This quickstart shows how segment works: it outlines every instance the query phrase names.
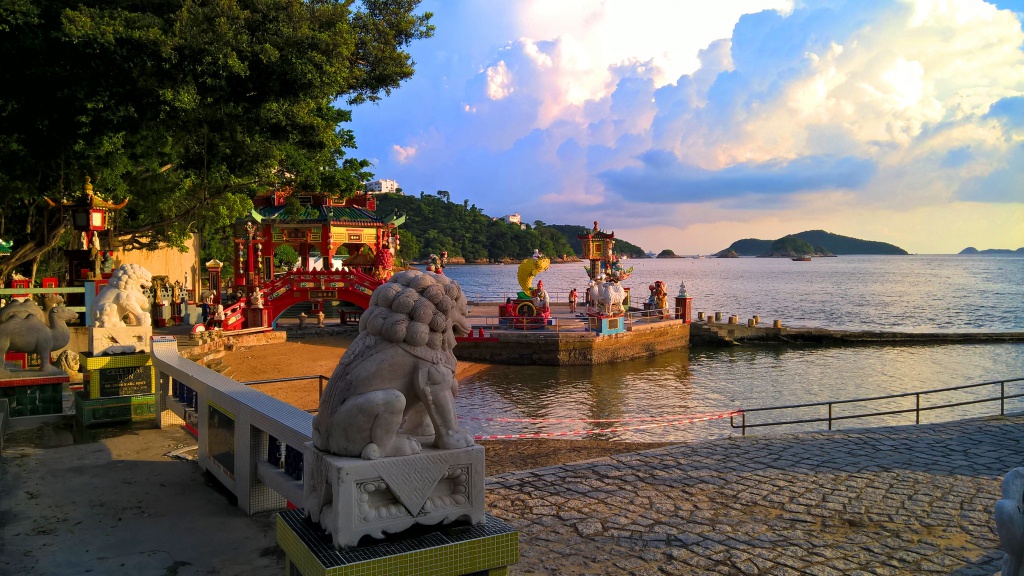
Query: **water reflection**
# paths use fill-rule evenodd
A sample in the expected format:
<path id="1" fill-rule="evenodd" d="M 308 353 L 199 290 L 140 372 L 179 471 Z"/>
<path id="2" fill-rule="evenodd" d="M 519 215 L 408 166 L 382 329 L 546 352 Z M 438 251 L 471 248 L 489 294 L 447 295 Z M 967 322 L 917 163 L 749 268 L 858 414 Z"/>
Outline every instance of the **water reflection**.
<path id="1" fill-rule="evenodd" d="M 987 344 L 982 345 L 755 348 L 667 352 L 654 357 L 604 365 L 580 367 L 496 366 L 477 375 L 462 385 L 457 402 L 466 426 L 478 434 L 555 434 L 623 427 L 628 429 L 595 435 L 606 439 L 682 441 L 724 436 L 733 433 L 723 420 L 687 425 L 660 426 L 649 418 L 681 418 L 688 415 L 721 413 L 736 409 L 841 400 L 919 391 L 1020 376 L 1024 360 L 1024 344 Z M 998 402 L 922 413 L 922 423 L 998 413 Z M 833 407 L 834 416 L 915 407 L 914 397 L 869 404 L 856 403 Z M 834 422 L 833 429 L 914 423 L 913 414 Z M 922 408 L 991 395 L 993 390 L 974 389 L 921 400 Z M 827 416 L 827 409 L 818 407 L 785 415 L 785 419 Z M 826 429 L 824 423 L 791 427 L 762 429 L 759 433 Z M 1007 400 L 1007 412 L 1024 411 L 1024 400 Z M 504 422 L 485 419 L 510 418 L 538 420 L 529 422 Z"/>

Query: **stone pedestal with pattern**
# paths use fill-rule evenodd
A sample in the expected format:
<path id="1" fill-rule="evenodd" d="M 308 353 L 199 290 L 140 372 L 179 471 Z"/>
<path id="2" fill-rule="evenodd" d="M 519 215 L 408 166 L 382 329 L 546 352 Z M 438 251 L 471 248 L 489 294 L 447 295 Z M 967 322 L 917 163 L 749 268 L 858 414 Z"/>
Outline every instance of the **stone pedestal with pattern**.
<path id="1" fill-rule="evenodd" d="M 150 352 L 150 341 L 152 334 L 152 326 L 115 326 L 111 327 L 89 327 L 89 353 L 95 356 L 110 354 L 118 354 Z"/>
<path id="2" fill-rule="evenodd" d="M 477 445 L 461 449 L 441 450 L 428 447 L 430 440 L 425 438 L 423 452 L 414 455 L 367 460 L 333 455 L 316 449 L 311 442 L 304 446 L 304 507 L 312 519 L 331 535 L 335 546 L 342 549 L 356 546 L 363 535 L 382 539 L 385 533 L 396 533 L 415 525 L 438 525 L 463 520 L 478 524 L 485 521 L 484 479 L 484 447 Z"/>

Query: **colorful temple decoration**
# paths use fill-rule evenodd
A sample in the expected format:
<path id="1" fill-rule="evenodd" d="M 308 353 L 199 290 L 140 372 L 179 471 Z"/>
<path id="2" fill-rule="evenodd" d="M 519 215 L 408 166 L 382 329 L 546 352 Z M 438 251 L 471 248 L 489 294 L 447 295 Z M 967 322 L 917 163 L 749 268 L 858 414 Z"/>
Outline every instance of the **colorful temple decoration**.
<path id="1" fill-rule="evenodd" d="M 366 194 L 340 200 L 321 194 L 306 194 L 294 192 L 290 189 L 279 189 L 255 198 L 252 213 L 238 221 L 235 228 L 234 285 L 249 295 L 255 288 L 274 279 L 274 257 L 276 249 L 283 245 L 291 246 L 299 255 L 298 270 L 309 271 L 316 255 L 320 255 L 323 269 L 347 268 L 372 276 L 383 282 L 391 276 L 398 239 L 397 227 L 404 222 L 405 217 L 394 214 L 379 218 L 375 213 L 375 199 Z M 344 258 L 339 267 L 333 262 L 336 255 Z M 291 197 L 299 202 L 288 202 Z"/>
<path id="2" fill-rule="evenodd" d="M 589 278 L 596 281 L 622 281 L 630 277 L 633 268 L 623 269 L 620 260 L 614 254 L 613 249 L 615 241 L 614 232 L 606 232 L 599 229 L 598 222 L 595 220 L 593 229 L 585 234 L 577 235 L 582 245 L 582 258 L 591 261 L 587 270 Z"/>

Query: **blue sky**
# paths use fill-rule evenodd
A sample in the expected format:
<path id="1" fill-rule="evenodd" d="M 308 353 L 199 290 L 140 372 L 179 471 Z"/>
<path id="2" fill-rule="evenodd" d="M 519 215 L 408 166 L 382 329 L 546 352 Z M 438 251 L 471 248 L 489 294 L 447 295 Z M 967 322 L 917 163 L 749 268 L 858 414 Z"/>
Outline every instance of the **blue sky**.
<path id="1" fill-rule="evenodd" d="M 979 0 L 705 0 L 446 0 L 423 2 L 420 9 L 434 13 L 435 36 L 410 47 L 418 68 L 415 76 L 378 104 L 359 106 L 352 112 L 359 156 L 372 160 L 376 177 L 396 180 L 408 195 L 447 189 L 455 202 L 467 199 L 493 217 L 518 211 L 526 222 L 588 225 L 594 221 L 647 250 L 671 249 L 680 254 L 715 253 L 741 237 L 770 239 L 810 229 L 894 243 L 913 253 L 954 253 L 966 248 L 1024 248 L 1024 0 L 987 2 Z"/>

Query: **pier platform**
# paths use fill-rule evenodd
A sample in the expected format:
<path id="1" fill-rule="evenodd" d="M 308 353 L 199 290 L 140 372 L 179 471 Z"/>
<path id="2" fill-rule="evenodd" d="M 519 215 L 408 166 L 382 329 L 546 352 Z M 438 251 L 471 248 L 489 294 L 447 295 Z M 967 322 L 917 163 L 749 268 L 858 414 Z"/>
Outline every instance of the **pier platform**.
<path id="1" fill-rule="evenodd" d="M 501 323 L 498 317 L 499 303 L 473 303 L 470 309 L 469 321 L 473 327 L 473 334 L 466 338 L 458 338 L 455 353 L 459 360 L 515 365 L 588 365 L 614 362 L 650 356 L 667 351 L 690 346 L 690 324 L 669 315 L 643 312 L 633 312 L 622 317 L 626 331 L 614 334 L 601 334 L 593 330 L 583 306 L 578 307 L 576 313 L 570 312 L 567 303 L 551 304 L 551 318 L 547 324 L 538 329 L 523 329 Z"/>

